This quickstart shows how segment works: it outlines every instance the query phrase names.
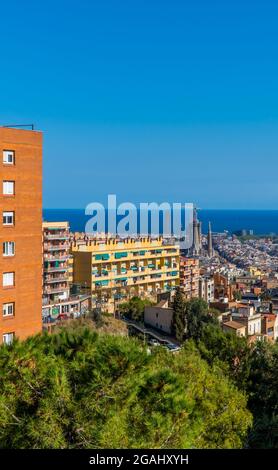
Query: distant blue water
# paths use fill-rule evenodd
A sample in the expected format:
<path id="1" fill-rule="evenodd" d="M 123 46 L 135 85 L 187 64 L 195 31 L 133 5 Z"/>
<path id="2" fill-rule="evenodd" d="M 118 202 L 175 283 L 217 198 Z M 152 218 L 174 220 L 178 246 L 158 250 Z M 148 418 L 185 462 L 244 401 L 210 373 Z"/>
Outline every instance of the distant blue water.
<path id="1" fill-rule="evenodd" d="M 206 233 L 208 229 L 208 222 L 211 221 L 213 232 L 222 232 L 227 229 L 230 232 L 243 229 L 254 230 L 254 234 L 262 235 L 263 234 L 278 233 L 278 210 L 203 210 L 198 210 L 198 216 L 202 223 L 202 232 Z M 85 223 L 89 220 L 90 216 L 86 216 L 83 209 L 43 209 L 43 219 L 49 221 L 68 221 L 70 224 L 71 231 L 76 231 L 85 232 Z"/>

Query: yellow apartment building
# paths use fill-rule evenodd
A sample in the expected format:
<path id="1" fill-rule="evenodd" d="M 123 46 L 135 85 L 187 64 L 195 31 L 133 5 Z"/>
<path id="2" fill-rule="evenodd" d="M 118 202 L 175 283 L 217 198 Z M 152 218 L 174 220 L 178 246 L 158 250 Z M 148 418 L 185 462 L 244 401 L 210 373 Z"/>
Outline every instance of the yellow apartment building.
<path id="1" fill-rule="evenodd" d="M 90 288 L 92 296 L 92 304 L 96 305 L 99 301 L 111 310 L 119 303 L 127 300 L 133 296 L 139 296 L 143 298 L 149 298 L 155 301 L 158 293 L 174 290 L 179 284 L 179 245 L 168 244 L 160 238 L 156 239 L 146 238 L 135 239 L 103 238 L 104 239 L 76 239 L 72 244 L 71 250 L 73 257 L 73 282 L 79 284 L 83 287 Z"/>

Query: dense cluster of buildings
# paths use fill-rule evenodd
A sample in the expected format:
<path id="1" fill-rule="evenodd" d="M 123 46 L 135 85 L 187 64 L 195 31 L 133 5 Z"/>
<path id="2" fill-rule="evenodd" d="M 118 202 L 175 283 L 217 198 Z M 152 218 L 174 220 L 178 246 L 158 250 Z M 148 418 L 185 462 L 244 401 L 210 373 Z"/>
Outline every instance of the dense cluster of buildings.
<path id="1" fill-rule="evenodd" d="M 93 309 L 99 308 L 114 313 L 119 304 L 135 296 L 151 299 L 154 303 L 166 293 L 168 297 L 147 311 L 147 322 L 156 328 L 167 333 L 171 322 L 171 297 L 179 286 L 186 299 L 201 298 L 219 313 L 218 317 L 223 329 L 248 338 L 276 340 L 278 333 L 278 244 L 271 238 L 243 240 L 239 237 L 213 233 L 210 224 L 207 235 L 203 235 L 195 210 L 193 222 L 193 243 L 191 248 L 185 252 L 181 250 L 178 241 L 147 237 L 122 239 L 108 234 L 94 235 L 71 233 L 68 221 L 52 222 L 42 221 L 42 136 L 41 132 L 1 127 L 0 131 L 1 177 L 1 200 L 2 221 L 0 228 L 2 251 L 0 258 L 0 298 L 2 313 L 0 320 L 0 342 L 10 343 L 15 336 L 23 339 L 39 332 L 60 320 L 77 317 Z"/>
<path id="2" fill-rule="evenodd" d="M 215 238 L 215 247 L 220 256 L 245 270 L 250 270 L 255 269 L 265 274 L 276 272 L 278 269 L 278 242 L 271 237 L 244 239 L 242 240 L 235 235 L 231 236 L 225 233 L 226 234 L 218 234 Z"/>

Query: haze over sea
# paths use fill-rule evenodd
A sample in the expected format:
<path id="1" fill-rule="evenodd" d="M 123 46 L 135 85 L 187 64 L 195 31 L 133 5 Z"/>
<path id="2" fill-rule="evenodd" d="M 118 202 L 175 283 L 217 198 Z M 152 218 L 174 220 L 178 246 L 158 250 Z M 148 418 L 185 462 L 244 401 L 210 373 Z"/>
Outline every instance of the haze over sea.
<path id="1" fill-rule="evenodd" d="M 269 234 L 272 233 L 278 234 L 278 210 L 207 210 L 203 209 L 198 211 L 198 216 L 202 223 L 202 232 L 206 233 L 208 229 L 208 222 L 211 221 L 213 232 L 222 232 L 225 230 L 232 232 L 243 229 L 253 230 L 255 235 Z M 69 221 L 71 231 L 75 231 L 84 232 L 86 223 L 90 217 L 85 215 L 85 209 L 43 209 L 43 219 L 49 221 Z"/>

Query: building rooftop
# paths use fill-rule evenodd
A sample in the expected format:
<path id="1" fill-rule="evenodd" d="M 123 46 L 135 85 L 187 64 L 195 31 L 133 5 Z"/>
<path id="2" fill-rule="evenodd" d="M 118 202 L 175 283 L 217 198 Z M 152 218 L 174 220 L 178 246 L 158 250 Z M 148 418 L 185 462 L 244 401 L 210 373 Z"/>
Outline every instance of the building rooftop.
<path id="1" fill-rule="evenodd" d="M 54 222 L 43 221 L 42 226 L 44 228 L 69 228 L 69 222 L 65 221 L 52 221 Z"/>
<path id="2" fill-rule="evenodd" d="M 238 329 L 245 328 L 245 326 L 241 323 L 231 320 L 222 324 L 225 326 L 233 329 Z"/>

